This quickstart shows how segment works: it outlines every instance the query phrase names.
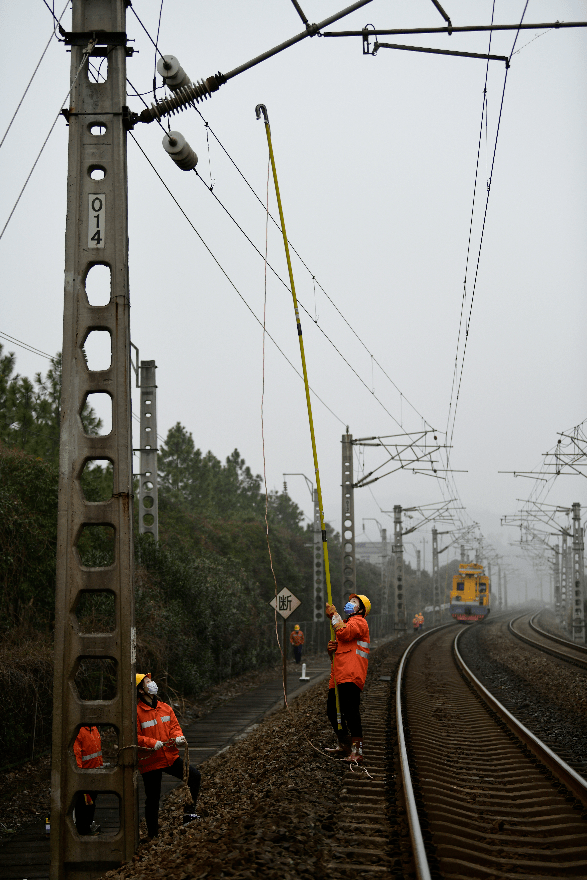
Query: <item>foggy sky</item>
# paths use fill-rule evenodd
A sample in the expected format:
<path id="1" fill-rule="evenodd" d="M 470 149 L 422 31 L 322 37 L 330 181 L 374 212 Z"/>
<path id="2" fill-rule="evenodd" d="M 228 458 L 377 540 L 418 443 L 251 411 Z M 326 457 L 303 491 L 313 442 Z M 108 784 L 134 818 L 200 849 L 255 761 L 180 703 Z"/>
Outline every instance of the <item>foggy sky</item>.
<path id="1" fill-rule="evenodd" d="M 314 398 L 313 403 L 326 518 L 340 530 L 340 438 L 347 424 L 355 437 L 421 430 L 424 420 L 442 433 L 447 427 L 462 301 L 486 67 L 485 61 L 379 49 L 377 57 L 363 56 L 361 39 L 310 38 L 230 81 L 198 108 L 263 202 L 268 169 L 264 126 L 255 120 L 255 104 L 267 104 L 289 239 L 311 271 L 293 258 L 298 298 L 312 316 L 302 315 L 310 384 L 335 415 Z M 484 535 L 521 573 L 518 584 L 510 577 L 510 599 L 534 576 L 513 545 L 518 531 L 500 528 L 500 516 L 514 513 L 533 488 L 532 481 L 497 472 L 535 469 L 562 432 L 585 419 L 586 146 L 586 29 L 521 32 L 508 76 L 472 310 L 471 295 L 505 73 L 504 63 L 490 62 L 487 90 L 487 130 L 482 137 L 464 313 L 470 324 L 450 460 L 456 472 L 447 486 L 428 476 L 398 473 L 355 493 L 357 537 L 362 538 L 362 518 L 376 518 L 391 533 L 393 522 L 384 511 L 440 501 L 458 491 L 464 522 L 479 521 Z M 236 446 L 256 474 L 263 471 L 261 423 L 262 330 L 200 243 L 129 136 L 128 141 L 131 334 L 142 358 L 157 360 L 160 435 L 179 420 L 192 432 L 197 446 L 224 459 Z M 0 244 L 4 293 L 0 330 L 53 355 L 61 348 L 68 128 L 60 118 Z M 201 179 L 177 169 L 163 150 L 159 126 L 137 125 L 133 134 L 253 311 L 263 319 L 264 264 L 207 189 L 208 185 L 264 252 L 265 212 L 214 139 L 193 109 L 172 117 L 171 128 L 183 133 L 198 154 Z M 303 29 L 290 0 L 224 0 L 220 3 L 164 0 L 159 48 L 178 57 L 193 81 L 231 69 Z M 1 229 L 69 88 L 69 54 L 54 39 L 0 152 Z M 266 339 L 264 423 L 268 488 L 281 488 L 283 471 L 314 477 L 303 384 L 270 341 Z M 52 30 L 51 17 L 41 0 L 3 4 L 3 134 Z M 375 2 L 327 30 L 444 25 L 429 0 Z M 290 293 L 270 272 L 267 279 L 267 328 L 299 370 L 298 345 Z M 142 93 L 152 89 L 154 50 L 130 9 L 126 26 L 139 53 L 128 59 L 127 77 Z M 530 0 L 525 22 L 587 20 L 585 3 Z M 384 38 L 380 40 L 487 53 L 488 34 Z M 492 2 L 443 3 L 455 24 L 489 24 Z M 583 479 L 564 475 L 549 490 L 548 503 L 586 502 Z M 46 370 L 49 362 L 0 340 L 17 354 L 17 369 L 23 376 Z M 269 226 L 268 259 L 284 280 L 287 273 L 280 234 Z M 311 22 L 320 20 L 345 5 L 334 0 L 306 0 L 302 5 Z M 147 0 L 134 6 L 150 33 L 155 35 L 160 2 Z M 518 22 L 525 3 L 496 2 L 495 22 Z M 302 478 L 288 477 L 289 494 L 311 516 L 310 496 Z M 516 33 L 494 33 L 491 53 L 509 56 Z M 314 275 L 363 342 L 364 348 L 311 279 Z M 378 450 L 367 449 L 363 462 L 367 472 L 382 460 Z M 319 328 L 332 340 L 364 382 L 351 372 Z M 373 362 L 372 354 L 402 392 L 401 396 Z M 366 535 L 378 540 L 376 523 L 367 521 Z M 277 217 L 273 184 L 269 186 L 270 211 Z M 128 96 L 129 107 L 141 111 L 139 98 Z"/>

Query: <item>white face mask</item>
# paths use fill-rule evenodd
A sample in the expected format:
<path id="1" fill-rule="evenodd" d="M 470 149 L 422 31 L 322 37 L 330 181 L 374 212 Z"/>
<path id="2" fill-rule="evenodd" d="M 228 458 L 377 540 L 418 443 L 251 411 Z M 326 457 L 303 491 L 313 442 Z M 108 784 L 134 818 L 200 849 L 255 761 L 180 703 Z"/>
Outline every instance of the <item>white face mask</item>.
<path id="1" fill-rule="evenodd" d="M 145 689 L 148 694 L 153 696 L 158 693 L 158 687 L 156 683 L 152 680 L 148 680 L 145 685 Z"/>

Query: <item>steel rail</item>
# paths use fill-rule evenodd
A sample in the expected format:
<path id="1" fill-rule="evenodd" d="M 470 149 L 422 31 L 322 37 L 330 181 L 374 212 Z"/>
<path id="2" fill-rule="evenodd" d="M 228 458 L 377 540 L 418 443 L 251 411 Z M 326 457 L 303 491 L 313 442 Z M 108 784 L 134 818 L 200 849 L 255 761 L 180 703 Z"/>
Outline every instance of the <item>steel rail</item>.
<path id="1" fill-rule="evenodd" d="M 402 708 L 402 689 L 403 675 L 407 665 L 408 656 L 416 644 L 431 634 L 454 624 L 452 622 L 426 632 L 411 642 L 402 657 L 398 670 L 396 682 L 396 720 L 400 760 L 410 833 L 415 864 L 417 880 L 431 880 L 431 875 L 424 843 L 412 782 L 405 737 Z"/>
<path id="2" fill-rule="evenodd" d="M 543 764 L 587 807 L 587 781 L 583 778 L 507 710 L 480 682 L 466 664 L 461 655 L 458 648 L 458 642 L 466 630 L 462 630 L 456 637 L 453 643 L 453 653 L 459 669 L 481 698 L 495 714 L 497 714 L 515 736 L 522 741 Z"/>
<path id="3" fill-rule="evenodd" d="M 570 653 L 566 653 L 558 650 L 554 647 L 544 645 L 522 634 L 513 627 L 515 623 L 526 615 L 522 614 L 508 622 L 508 630 L 514 637 L 536 649 L 552 656 L 557 659 L 560 659 L 583 670 L 587 670 L 587 658 L 573 657 Z M 529 624 L 536 632 L 541 634 L 548 638 L 552 638 L 563 644 L 570 649 L 579 648 L 574 643 L 557 637 L 553 637 L 533 625 L 530 619 Z M 580 646 L 585 653 L 587 654 L 587 647 Z"/>
<path id="4" fill-rule="evenodd" d="M 534 622 L 541 612 L 542 611 L 537 611 L 529 621 L 529 626 L 537 633 L 553 641 L 572 648 L 580 653 L 583 653 L 587 655 L 587 646 L 573 642 L 569 639 L 566 639 L 549 633 L 542 629 Z"/>

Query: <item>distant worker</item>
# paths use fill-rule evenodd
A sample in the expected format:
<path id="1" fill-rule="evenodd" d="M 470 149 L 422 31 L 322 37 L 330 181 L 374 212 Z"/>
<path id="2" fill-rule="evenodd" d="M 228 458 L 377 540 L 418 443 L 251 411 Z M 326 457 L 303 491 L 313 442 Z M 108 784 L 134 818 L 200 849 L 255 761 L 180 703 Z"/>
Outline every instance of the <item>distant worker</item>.
<path id="1" fill-rule="evenodd" d="M 418 613 L 416 613 L 413 619 L 413 628 L 414 632 L 418 631 L 420 627 L 420 617 Z"/>
<path id="2" fill-rule="evenodd" d="M 330 679 L 327 706 L 327 714 L 338 740 L 338 747 L 326 750 L 334 757 L 340 758 L 351 763 L 363 764 L 363 734 L 360 713 L 360 696 L 365 683 L 368 665 L 370 640 L 368 624 L 365 619 L 371 609 L 371 603 L 365 595 L 351 594 L 344 608 L 345 620 L 338 614 L 334 605 L 326 604 L 326 613 L 335 629 L 336 639 L 328 642 L 328 653 L 333 661 Z M 342 730 L 338 730 L 335 689 L 335 681 L 337 687 L 341 714 Z"/>
<path id="3" fill-rule="evenodd" d="M 424 624 L 424 617 L 422 613 L 421 612 L 417 614 L 417 615 L 419 622 L 419 627 L 417 627 L 421 630 L 423 628 Z"/>
<path id="4" fill-rule="evenodd" d="M 73 749 L 76 760 L 77 766 L 85 770 L 103 767 L 101 737 L 97 727 L 92 725 L 81 726 L 73 745 Z M 74 820 L 78 834 L 83 835 L 97 834 L 101 829 L 94 821 L 97 791 L 84 791 L 77 794 L 75 802 Z"/>
<path id="5" fill-rule="evenodd" d="M 172 708 L 167 704 L 157 700 L 158 687 L 149 674 L 136 674 L 137 698 L 137 740 L 139 748 L 138 764 L 143 780 L 145 791 L 145 817 L 149 839 L 157 835 L 159 826 L 158 818 L 162 776 L 163 771 L 182 781 L 184 772 L 184 763 L 179 754 L 177 746 L 185 744 L 186 740 Z M 190 765 L 188 783 L 194 806 L 196 805 L 200 786 L 201 775 L 198 769 Z"/>
<path id="6" fill-rule="evenodd" d="M 301 663 L 302 647 L 304 643 L 304 634 L 301 630 L 299 625 L 297 623 L 290 635 L 290 642 L 293 646 L 294 659 L 296 664 Z"/>

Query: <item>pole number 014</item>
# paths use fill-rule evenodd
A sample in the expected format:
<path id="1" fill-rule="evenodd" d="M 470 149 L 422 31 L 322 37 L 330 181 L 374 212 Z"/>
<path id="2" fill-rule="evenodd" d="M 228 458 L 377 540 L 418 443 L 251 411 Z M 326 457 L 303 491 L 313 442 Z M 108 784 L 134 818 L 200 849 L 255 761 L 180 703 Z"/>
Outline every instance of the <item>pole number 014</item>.
<path id="1" fill-rule="evenodd" d="M 89 204 L 88 243 L 88 248 L 105 248 L 105 194 L 90 193 L 88 196 Z"/>

